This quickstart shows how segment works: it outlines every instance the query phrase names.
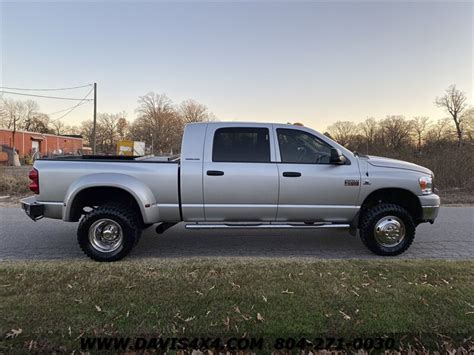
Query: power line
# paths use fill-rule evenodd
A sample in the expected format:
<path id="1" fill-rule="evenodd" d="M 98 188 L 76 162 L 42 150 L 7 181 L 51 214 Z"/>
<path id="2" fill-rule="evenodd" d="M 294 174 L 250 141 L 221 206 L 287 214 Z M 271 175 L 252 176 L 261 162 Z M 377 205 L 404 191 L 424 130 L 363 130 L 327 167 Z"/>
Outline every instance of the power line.
<path id="1" fill-rule="evenodd" d="M 75 109 L 81 105 L 85 102 L 87 101 L 91 101 L 90 99 L 86 99 L 90 94 L 93 90 L 93 87 L 84 97 L 79 103 L 72 107 L 63 115 L 58 118 L 57 118 L 49 122 L 52 123 L 59 120 L 67 115 Z"/>
<path id="2" fill-rule="evenodd" d="M 82 101 L 85 99 L 75 98 L 60 97 L 52 96 L 39 95 L 31 94 L 19 93 L 7 91 L 0 90 L 0 93 L 4 93 L 9 94 L 26 96 L 35 97 L 47 98 L 54 99 L 70 100 L 77 101 Z M 92 101 L 92 99 L 87 99 L 87 101 Z"/>
<path id="3" fill-rule="evenodd" d="M 69 111 L 68 111 L 64 114 L 58 118 L 55 119 L 49 122 L 50 123 L 56 122 L 57 121 L 61 119 L 70 113 L 75 109 L 84 103 L 84 102 L 89 101 L 91 100 L 87 98 L 94 89 L 93 87 L 84 97 L 79 103 L 72 107 L 71 107 Z"/>
<path id="4" fill-rule="evenodd" d="M 73 105 L 73 106 L 68 107 L 64 109 L 56 111 L 51 113 L 47 113 L 48 116 L 50 116 L 67 111 L 77 105 Z M 89 101 L 83 101 L 85 102 L 81 102 L 76 106 L 80 106 L 86 103 L 89 103 Z"/>
<path id="5" fill-rule="evenodd" d="M 18 88 L 12 87 L 0 86 L 0 89 L 12 90 L 25 91 L 56 91 L 69 90 L 82 88 L 87 87 L 91 87 L 92 85 L 93 84 L 89 84 L 85 85 L 77 86 L 73 87 L 55 88 L 46 88 L 42 89 L 34 88 Z"/>
<path id="6" fill-rule="evenodd" d="M 61 116 L 53 120 L 49 121 L 49 123 L 53 123 L 57 121 L 58 121 L 66 116 L 70 113 L 75 109 L 85 103 L 90 103 L 86 101 L 83 102 L 74 106 L 67 112 Z"/>

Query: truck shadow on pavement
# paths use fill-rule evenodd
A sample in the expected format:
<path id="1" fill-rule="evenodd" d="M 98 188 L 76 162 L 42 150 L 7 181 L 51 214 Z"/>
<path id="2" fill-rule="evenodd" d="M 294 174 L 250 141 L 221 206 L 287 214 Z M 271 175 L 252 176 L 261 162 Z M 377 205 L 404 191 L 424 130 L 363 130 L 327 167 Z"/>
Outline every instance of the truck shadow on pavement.
<path id="1" fill-rule="evenodd" d="M 184 224 L 180 224 L 159 235 L 155 234 L 153 226 L 144 232 L 139 244 L 132 253 L 131 257 L 224 257 L 307 257 L 330 258 L 367 258 L 378 257 L 365 249 L 358 237 L 351 236 L 347 231 L 297 230 L 215 230 L 185 230 Z"/>

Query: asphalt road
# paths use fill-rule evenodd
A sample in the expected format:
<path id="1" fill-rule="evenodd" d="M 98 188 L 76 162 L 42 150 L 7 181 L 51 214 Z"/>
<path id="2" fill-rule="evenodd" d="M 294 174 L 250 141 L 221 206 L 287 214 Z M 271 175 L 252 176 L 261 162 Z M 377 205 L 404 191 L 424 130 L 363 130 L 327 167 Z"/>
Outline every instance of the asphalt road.
<path id="1" fill-rule="evenodd" d="M 359 259 L 378 258 L 364 247 L 358 237 L 354 237 L 344 231 L 312 230 L 294 231 L 282 230 L 187 230 L 180 224 L 159 235 L 155 234 L 153 226 L 145 231 L 139 244 L 133 251 L 129 258 L 230 257 L 277 257 L 354 258 Z M 76 230 L 77 224 L 45 219 L 35 222 L 31 221 L 20 208 L 0 208 L 0 260 L 19 259 L 86 259 L 76 243 Z M 474 259 L 474 207 L 442 207 L 439 216 L 434 225 L 426 224 L 418 226 L 416 238 L 409 250 L 397 258 L 417 259 L 431 258 L 442 259 Z"/>

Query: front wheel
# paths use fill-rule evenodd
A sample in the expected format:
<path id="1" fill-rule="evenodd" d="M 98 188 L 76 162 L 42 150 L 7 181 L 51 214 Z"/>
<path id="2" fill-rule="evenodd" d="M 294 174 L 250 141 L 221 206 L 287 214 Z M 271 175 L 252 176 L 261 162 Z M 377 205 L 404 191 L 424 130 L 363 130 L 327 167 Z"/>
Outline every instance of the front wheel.
<path id="1" fill-rule="evenodd" d="M 360 227 L 360 236 L 362 241 L 366 247 L 377 255 L 388 256 L 394 256 L 403 253 L 413 243 L 416 228 L 413 219 L 407 210 L 398 205 L 394 204 L 383 203 L 375 206 L 366 211 L 362 217 Z"/>
<path id="2" fill-rule="evenodd" d="M 79 223 L 77 235 L 79 244 L 84 253 L 92 259 L 98 261 L 117 261 L 127 256 L 139 239 L 141 234 L 141 230 L 138 217 L 134 210 L 125 205 L 117 204 L 107 204 L 97 208 L 83 217 Z"/>

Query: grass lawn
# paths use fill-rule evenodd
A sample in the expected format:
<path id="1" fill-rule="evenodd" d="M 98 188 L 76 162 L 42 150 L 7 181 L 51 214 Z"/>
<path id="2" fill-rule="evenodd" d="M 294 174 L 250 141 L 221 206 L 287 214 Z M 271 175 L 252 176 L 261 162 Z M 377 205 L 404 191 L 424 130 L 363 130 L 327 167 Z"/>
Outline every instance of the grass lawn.
<path id="1" fill-rule="evenodd" d="M 398 344 L 429 347 L 433 349 L 446 343 L 473 347 L 472 339 L 465 339 L 474 334 L 474 261 L 453 262 L 439 261 L 343 261 L 339 260 L 317 261 L 306 259 L 291 260 L 249 259 L 217 259 L 189 260 L 155 260 L 129 261 L 105 264 L 87 261 L 15 262 L 0 262 L 0 352 L 20 349 L 38 351 L 67 350 L 80 350 L 80 337 L 108 336 L 183 337 L 201 336 L 214 337 L 264 337 L 270 344 L 278 337 L 309 338 L 332 336 L 350 339 L 360 337 L 393 336 Z"/>

